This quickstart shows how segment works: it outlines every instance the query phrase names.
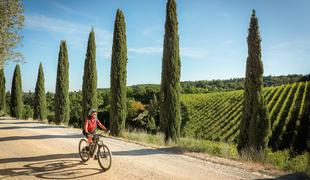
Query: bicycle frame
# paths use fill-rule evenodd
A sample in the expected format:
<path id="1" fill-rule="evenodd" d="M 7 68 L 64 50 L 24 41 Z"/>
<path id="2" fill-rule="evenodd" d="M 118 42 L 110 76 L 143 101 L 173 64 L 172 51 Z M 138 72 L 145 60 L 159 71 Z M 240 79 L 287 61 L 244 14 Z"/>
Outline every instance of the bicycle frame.
<path id="1" fill-rule="evenodd" d="M 94 158 L 94 155 L 96 155 L 99 147 L 104 143 L 98 139 L 100 138 L 98 137 L 101 137 L 97 135 L 93 137 L 93 143 L 95 144 L 89 155 L 90 155 L 90 158 Z"/>

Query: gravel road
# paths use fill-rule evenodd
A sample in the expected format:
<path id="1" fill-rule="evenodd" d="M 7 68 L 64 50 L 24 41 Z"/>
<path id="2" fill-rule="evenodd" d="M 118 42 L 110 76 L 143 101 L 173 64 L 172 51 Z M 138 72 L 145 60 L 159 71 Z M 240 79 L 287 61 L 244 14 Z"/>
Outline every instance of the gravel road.
<path id="1" fill-rule="evenodd" d="M 39 123 L 28 120 L 20 120 L 5 118 L 0 119 L 0 179 L 4 178 L 13 179 L 35 179 L 39 178 L 48 179 L 137 179 L 213 179 L 217 180 L 250 179 L 261 179 L 267 177 L 257 173 L 253 173 L 235 167 L 231 167 L 193 158 L 182 154 L 175 154 L 162 150 L 155 149 L 113 138 L 102 137 L 102 139 L 112 152 L 113 156 L 111 169 L 106 172 L 102 172 L 97 161 L 91 159 L 85 163 L 81 163 L 77 150 L 78 142 L 83 137 L 80 129 L 67 128 Z"/>

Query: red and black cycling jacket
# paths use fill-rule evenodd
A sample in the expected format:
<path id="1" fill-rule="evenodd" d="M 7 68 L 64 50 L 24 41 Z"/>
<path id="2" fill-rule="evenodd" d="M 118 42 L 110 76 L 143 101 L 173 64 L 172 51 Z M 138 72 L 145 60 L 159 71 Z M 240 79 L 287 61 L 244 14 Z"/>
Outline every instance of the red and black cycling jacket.
<path id="1" fill-rule="evenodd" d="M 86 117 L 85 120 L 84 129 L 86 133 L 91 132 L 92 132 L 97 128 L 97 124 L 100 125 L 102 125 L 98 119 L 92 116 L 90 118 Z"/>

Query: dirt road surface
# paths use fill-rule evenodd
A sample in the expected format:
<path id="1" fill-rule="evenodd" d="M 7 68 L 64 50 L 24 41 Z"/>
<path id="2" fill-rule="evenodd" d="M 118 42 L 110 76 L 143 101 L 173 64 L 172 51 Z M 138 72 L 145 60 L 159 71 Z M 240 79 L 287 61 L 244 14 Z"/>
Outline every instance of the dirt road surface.
<path id="1" fill-rule="evenodd" d="M 175 154 L 165 151 L 127 142 L 113 138 L 102 137 L 102 139 L 110 149 L 113 155 L 111 169 L 106 172 L 102 172 L 97 161 L 92 159 L 85 163 L 82 163 L 78 154 L 78 142 L 83 136 L 80 129 L 67 128 L 43 124 L 28 120 L 18 120 L 6 118 L 0 119 L 0 179 L 35 179 L 39 178 L 46 179 L 143 179 L 211 179 L 219 180 L 248 179 L 261 179 L 267 177 L 260 174 L 246 171 L 238 168 L 221 165 L 197 159 L 181 154 Z"/>

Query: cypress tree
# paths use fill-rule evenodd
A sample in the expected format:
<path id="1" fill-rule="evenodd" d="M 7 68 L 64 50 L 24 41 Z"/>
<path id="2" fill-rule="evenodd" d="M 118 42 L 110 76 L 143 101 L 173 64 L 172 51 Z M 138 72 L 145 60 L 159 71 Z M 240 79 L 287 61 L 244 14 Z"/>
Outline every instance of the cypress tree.
<path id="1" fill-rule="evenodd" d="M 89 35 L 87 50 L 86 57 L 84 65 L 83 86 L 82 87 L 82 105 L 83 109 L 82 112 L 82 116 L 81 127 L 83 127 L 84 121 L 84 119 L 87 115 L 90 108 L 97 108 L 97 79 L 96 58 L 96 53 L 95 34 L 93 29 L 92 29 Z"/>
<path id="2" fill-rule="evenodd" d="M 247 40 L 248 46 L 248 56 L 246 64 L 246 73 L 244 94 L 243 111 L 243 116 L 240 127 L 240 133 L 239 138 L 238 149 L 240 153 L 249 152 L 250 157 L 255 158 L 257 152 L 260 153 L 266 148 L 268 143 L 270 132 L 270 120 L 269 113 L 267 108 L 266 103 L 263 97 L 263 64 L 261 58 L 261 41 L 258 23 L 258 20 L 255 14 L 255 10 L 253 10 L 250 22 L 249 33 Z"/>
<path id="3" fill-rule="evenodd" d="M 44 75 L 42 63 L 40 63 L 39 67 L 37 80 L 35 90 L 34 106 L 33 115 L 33 119 L 38 119 L 42 120 L 47 119 L 47 114 L 46 99 L 45 94 Z"/>
<path id="4" fill-rule="evenodd" d="M 5 93 L 6 89 L 5 85 L 6 81 L 5 78 L 4 69 L 1 69 L 0 72 L 0 113 L 1 113 L 0 115 L 5 114 L 6 114 L 6 91 Z"/>
<path id="5" fill-rule="evenodd" d="M 13 77 L 12 82 L 11 94 L 10 103 L 10 112 L 12 117 L 21 118 L 22 118 L 23 102 L 22 95 L 22 86 L 21 77 L 20 66 L 17 64 L 15 68 Z"/>
<path id="6" fill-rule="evenodd" d="M 55 123 L 59 124 L 62 123 L 68 124 L 69 120 L 69 113 L 70 109 L 69 104 L 69 66 L 68 57 L 67 46 L 65 41 L 61 41 L 58 60 L 57 74 L 56 87 L 54 102 L 55 104 Z"/>
<path id="7" fill-rule="evenodd" d="M 119 136 L 125 127 L 125 122 L 127 113 L 126 98 L 127 91 L 126 88 L 126 83 L 127 69 L 126 71 L 127 63 L 127 52 L 126 35 L 126 31 L 125 20 L 123 12 L 118 8 L 116 15 L 116 17 L 114 26 L 114 30 L 112 52 L 111 73 L 110 77 L 111 81 L 111 99 L 110 120 L 110 124 L 112 136 L 113 135 Z"/>
<path id="8" fill-rule="evenodd" d="M 179 45 L 178 24 L 176 8 L 176 4 L 175 0 L 168 0 L 166 8 L 166 14 L 165 31 L 163 52 L 162 67 L 161 85 L 160 96 L 160 125 L 161 131 L 163 131 L 165 135 L 165 141 L 174 140 L 175 142 L 180 135 L 181 112 L 180 114 L 180 70 L 181 64 L 179 52 Z"/>

